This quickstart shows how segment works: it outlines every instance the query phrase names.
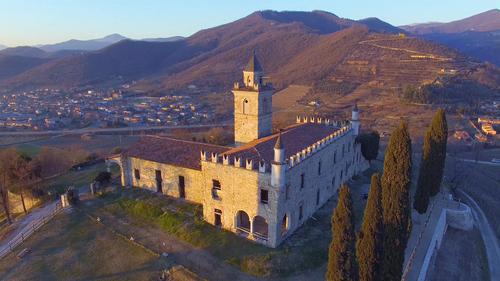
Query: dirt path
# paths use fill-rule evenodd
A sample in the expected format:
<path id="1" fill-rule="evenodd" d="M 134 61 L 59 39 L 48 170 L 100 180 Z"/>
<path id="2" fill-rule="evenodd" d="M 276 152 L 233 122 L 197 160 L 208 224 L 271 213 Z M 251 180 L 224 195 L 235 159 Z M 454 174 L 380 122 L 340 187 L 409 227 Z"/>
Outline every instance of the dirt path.
<path id="1" fill-rule="evenodd" d="M 437 55 L 430 53 L 425 53 L 413 50 L 401 48 L 394 47 L 390 47 L 382 45 L 377 44 L 374 42 L 389 41 L 393 41 L 402 40 L 398 38 L 399 39 L 394 39 L 390 40 L 386 39 L 373 39 L 369 40 L 361 41 L 357 44 L 364 44 L 380 48 L 389 50 L 406 52 L 417 56 L 424 56 L 427 58 L 440 61 L 448 61 L 452 60 L 451 58 L 441 57 Z"/>
<path id="2" fill-rule="evenodd" d="M 27 232 L 30 227 L 33 227 L 33 223 L 38 221 L 45 217 L 46 217 L 53 213 L 57 206 L 58 201 L 54 201 L 40 208 L 35 209 L 18 221 L 14 222 L 12 226 L 14 229 L 4 240 L 0 242 L 0 253 L 3 253 L 9 246 L 12 241 L 16 241 L 22 237 L 23 233 Z"/>
<path id="3" fill-rule="evenodd" d="M 498 245 L 498 241 L 483 211 L 473 198 L 468 195 L 467 193 L 462 190 L 458 189 L 458 192 L 463 195 L 465 200 L 471 208 L 475 221 L 483 239 L 485 245 L 488 261 L 490 271 L 491 281 L 500 281 L 500 250 Z"/>

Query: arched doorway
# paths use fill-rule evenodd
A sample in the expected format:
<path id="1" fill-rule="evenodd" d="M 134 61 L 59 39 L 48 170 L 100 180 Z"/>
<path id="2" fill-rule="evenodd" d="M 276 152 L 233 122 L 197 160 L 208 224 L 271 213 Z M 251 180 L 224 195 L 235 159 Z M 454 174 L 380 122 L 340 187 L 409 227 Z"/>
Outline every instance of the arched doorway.
<path id="1" fill-rule="evenodd" d="M 285 234 L 288 232 L 289 228 L 289 220 L 287 215 L 285 214 L 282 220 L 281 225 L 281 236 L 287 235 Z"/>
<path id="2" fill-rule="evenodd" d="M 237 212 L 236 217 L 236 226 L 237 230 L 243 233 L 250 233 L 250 222 L 248 214 L 245 212 L 240 210 L 240 211 Z"/>
<path id="3" fill-rule="evenodd" d="M 122 165 L 121 160 L 118 156 L 114 158 L 109 158 L 105 159 L 106 168 L 107 172 L 111 172 L 111 180 L 113 184 L 117 184 L 122 186 L 126 186 L 127 184 L 124 173 Z"/>
<path id="4" fill-rule="evenodd" d="M 263 239 L 267 239 L 268 237 L 268 224 L 266 220 L 262 217 L 260 216 L 256 216 L 253 220 L 253 234 L 258 238 Z"/>

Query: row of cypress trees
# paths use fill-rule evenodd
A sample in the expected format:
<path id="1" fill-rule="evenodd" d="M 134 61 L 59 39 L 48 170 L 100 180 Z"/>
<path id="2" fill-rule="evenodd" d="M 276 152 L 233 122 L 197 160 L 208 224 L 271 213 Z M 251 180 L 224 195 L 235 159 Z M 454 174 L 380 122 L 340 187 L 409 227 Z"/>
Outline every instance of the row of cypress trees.
<path id="1" fill-rule="evenodd" d="M 422 154 L 416 191 L 413 206 L 420 214 L 426 213 L 429 203 L 429 199 L 439 193 L 444 171 L 448 133 L 446 117 L 444 109 L 439 109 L 436 113 L 426 132 L 422 150 Z"/>
<path id="2" fill-rule="evenodd" d="M 378 280 L 397 281 L 401 280 L 405 251 L 410 229 L 410 213 L 409 190 L 411 179 L 411 141 L 406 124 L 402 123 L 392 134 L 385 155 L 383 175 L 373 174 L 371 181 L 371 185 L 361 230 L 356 241 L 351 195 L 347 185 L 343 185 L 340 190 L 338 204 L 332 217 L 332 241 L 330 245 L 328 266 L 326 276 L 326 280 L 343 281 L 353 280 L 372 281 Z"/>

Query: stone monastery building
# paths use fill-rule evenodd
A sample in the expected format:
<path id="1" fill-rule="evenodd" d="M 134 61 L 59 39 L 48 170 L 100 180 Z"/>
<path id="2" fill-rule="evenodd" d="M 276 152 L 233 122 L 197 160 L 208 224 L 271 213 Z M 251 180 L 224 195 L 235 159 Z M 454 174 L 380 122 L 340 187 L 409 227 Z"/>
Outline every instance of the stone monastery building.
<path id="1" fill-rule="evenodd" d="M 284 129 L 279 133 L 272 134 L 272 85 L 263 81 L 263 69 L 254 54 L 243 72 L 243 83 L 234 83 L 234 123 L 235 145 L 228 147 L 162 137 L 151 136 L 144 139 L 109 161 L 120 164 L 122 185 L 147 189 L 203 205 L 203 218 L 209 223 L 270 247 L 276 247 L 296 230 L 336 193 L 340 186 L 354 175 L 367 168 L 367 161 L 362 157 L 360 145 L 354 141 L 360 130 L 360 124 L 357 106 L 352 110 L 352 120 L 345 122 L 336 122 L 332 120 L 312 117 L 298 118 L 296 124 Z"/>

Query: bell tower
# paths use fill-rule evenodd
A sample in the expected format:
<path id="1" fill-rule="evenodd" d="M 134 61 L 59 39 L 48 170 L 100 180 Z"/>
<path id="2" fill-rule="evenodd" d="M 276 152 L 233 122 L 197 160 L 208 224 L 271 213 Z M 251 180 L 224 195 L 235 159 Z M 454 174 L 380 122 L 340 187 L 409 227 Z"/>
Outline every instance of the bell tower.
<path id="1" fill-rule="evenodd" d="M 271 84 L 268 84 L 263 81 L 263 70 L 254 52 L 243 72 L 243 84 L 236 82 L 232 91 L 234 96 L 234 125 L 235 145 L 238 146 L 251 141 L 257 139 L 270 135 L 272 132 L 272 99 L 273 89 Z"/>

